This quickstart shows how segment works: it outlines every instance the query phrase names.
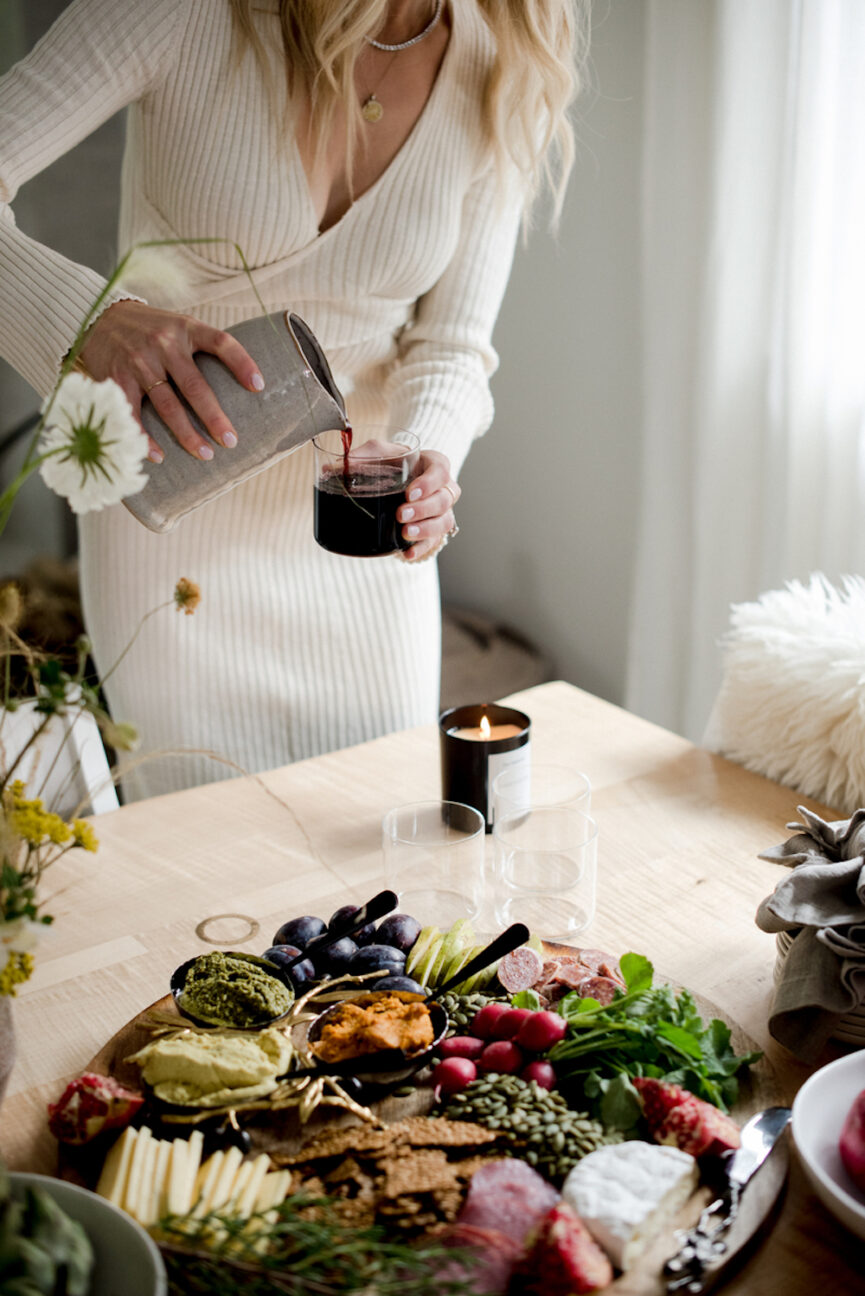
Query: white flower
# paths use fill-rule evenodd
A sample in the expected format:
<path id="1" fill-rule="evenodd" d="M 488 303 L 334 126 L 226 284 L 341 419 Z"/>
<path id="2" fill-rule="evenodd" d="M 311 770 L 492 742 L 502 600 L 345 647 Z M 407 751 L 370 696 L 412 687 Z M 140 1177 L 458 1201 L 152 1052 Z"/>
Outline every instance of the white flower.
<path id="1" fill-rule="evenodd" d="M 44 924 L 25 918 L 21 918 L 13 921 L 0 922 L 0 965 L 4 965 L 10 953 L 31 953 L 36 947 L 40 937 L 44 930 Z"/>
<path id="2" fill-rule="evenodd" d="M 99 383 L 79 373 L 71 373 L 62 380 L 53 398 L 49 397 L 43 407 L 46 423 L 40 440 L 39 451 L 44 458 L 39 472 L 50 489 L 67 498 L 73 511 L 79 514 L 103 508 L 141 490 L 148 480 L 141 467 L 148 455 L 148 441 L 135 419 L 130 405 L 120 386 L 110 379 Z"/>

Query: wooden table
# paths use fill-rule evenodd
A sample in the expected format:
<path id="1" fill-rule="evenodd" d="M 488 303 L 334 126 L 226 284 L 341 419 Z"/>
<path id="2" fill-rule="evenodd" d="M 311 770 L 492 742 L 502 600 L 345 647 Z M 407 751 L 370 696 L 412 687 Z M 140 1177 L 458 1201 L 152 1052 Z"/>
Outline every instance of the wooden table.
<path id="1" fill-rule="evenodd" d="M 381 885 L 380 820 L 388 807 L 440 795 L 437 730 L 430 725 L 275 771 L 259 779 L 232 780 L 128 806 L 94 820 L 100 840 L 99 854 L 64 860 L 49 875 L 54 924 L 39 953 L 37 971 L 14 1004 L 19 1054 L 0 1119 L 0 1150 L 11 1167 L 52 1172 L 56 1148 L 45 1128 L 45 1106 L 123 1023 L 166 990 L 171 969 L 204 947 L 194 932 L 201 918 L 228 911 L 251 915 L 261 923 L 260 935 L 243 947 L 260 953 L 282 920 L 305 912 L 327 916 L 342 903 L 366 899 Z M 600 826 L 598 914 L 589 936 L 591 944 L 617 952 L 632 949 L 648 954 L 663 973 L 713 1000 L 758 1041 L 778 1069 L 788 1102 L 809 1072 L 770 1041 L 765 1026 L 772 983 L 774 941 L 754 926 L 756 905 L 778 882 L 778 866 L 757 860 L 757 852 L 782 840 L 802 798 L 567 684 L 554 683 L 519 694 L 512 701 L 532 717 L 534 760 L 573 763 L 591 776 L 594 814 Z M 787 1198 L 773 1233 L 726 1288 L 727 1292 L 785 1296 L 863 1292 L 863 1247 L 811 1196 L 794 1155 Z"/>

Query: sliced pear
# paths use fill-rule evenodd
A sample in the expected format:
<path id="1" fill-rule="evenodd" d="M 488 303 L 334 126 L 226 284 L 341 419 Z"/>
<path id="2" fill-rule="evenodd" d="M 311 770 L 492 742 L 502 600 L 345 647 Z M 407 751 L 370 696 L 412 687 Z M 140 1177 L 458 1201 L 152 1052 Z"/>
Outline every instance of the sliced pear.
<path id="1" fill-rule="evenodd" d="M 406 963 L 406 975 L 415 977 L 415 970 L 420 964 L 434 944 L 441 940 L 441 933 L 437 927 L 429 926 L 422 929 L 407 956 Z"/>
<path id="2" fill-rule="evenodd" d="M 444 935 L 438 957 L 432 966 L 430 974 L 430 985 L 437 986 L 447 979 L 445 973 L 458 956 L 474 943 L 474 932 L 469 919 L 458 919 Z"/>
<path id="3" fill-rule="evenodd" d="M 420 984 L 431 988 L 434 984 L 431 979 L 431 973 L 433 966 L 439 959 L 442 943 L 442 938 L 439 934 L 429 946 L 427 951 L 411 971 L 410 975 Z"/>
<path id="4" fill-rule="evenodd" d="M 456 992 L 460 994 L 469 994 L 479 987 L 481 980 L 484 976 L 486 972 L 482 971 L 471 976 L 457 986 Z M 467 951 L 463 965 L 480 953 L 484 947 L 479 945 L 473 947 Z"/>

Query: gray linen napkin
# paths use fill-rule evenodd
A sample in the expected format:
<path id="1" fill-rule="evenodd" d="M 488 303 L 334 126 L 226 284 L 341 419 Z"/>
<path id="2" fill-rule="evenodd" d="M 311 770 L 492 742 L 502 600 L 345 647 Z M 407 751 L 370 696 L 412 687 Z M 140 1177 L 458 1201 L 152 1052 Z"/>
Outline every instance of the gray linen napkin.
<path id="1" fill-rule="evenodd" d="M 803 806 L 797 807 L 805 822 L 786 825 L 795 835 L 779 846 L 761 853 L 760 858 L 789 865 L 791 870 L 759 906 L 755 922 L 765 932 L 792 932 L 793 942 L 782 968 L 770 1012 L 769 1027 L 771 1035 L 804 1061 L 814 1061 L 842 1016 L 865 1003 L 865 809 L 858 809 L 849 820 L 826 822 Z"/>

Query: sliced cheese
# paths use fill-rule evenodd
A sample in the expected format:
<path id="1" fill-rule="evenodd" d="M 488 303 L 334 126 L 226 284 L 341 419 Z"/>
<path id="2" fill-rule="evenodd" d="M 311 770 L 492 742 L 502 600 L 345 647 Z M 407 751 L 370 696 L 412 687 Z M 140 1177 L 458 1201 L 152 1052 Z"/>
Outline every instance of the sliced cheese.
<path id="1" fill-rule="evenodd" d="M 234 1194 L 234 1184 L 244 1156 L 238 1147 L 230 1147 L 225 1151 L 223 1161 L 212 1192 L 207 1208 L 210 1211 L 218 1210 L 229 1202 Z"/>
<path id="2" fill-rule="evenodd" d="M 151 1223 L 150 1213 L 153 1190 L 156 1174 L 156 1169 L 161 1143 L 152 1137 L 148 1145 L 142 1165 L 137 1192 L 132 1201 L 134 1217 L 145 1227 Z"/>
<path id="3" fill-rule="evenodd" d="M 196 1183 L 201 1166 L 201 1162 L 204 1144 L 204 1136 L 202 1131 L 195 1129 L 190 1136 L 187 1145 L 187 1156 L 185 1202 L 184 1213 L 189 1213 L 192 1209 L 196 1199 Z"/>
<path id="4" fill-rule="evenodd" d="M 631 1141 L 602 1147 L 584 1157 L 569 1173 L 562 1190 L 562 1196 L 574 1209 L 617 1268 L 627 1270 L 658 1233 L 664 1228 L 692 1193 L 698 1181 L 698 1168 L 694 1157 L 673 1147 Z"/>
<path id="5" fill-rule="evenodd" d="M 138 1131 L 128 1126 L 108 1153 L 95 1191 L 114 1205 L 120 1206 L 124 1197 L 133 1153 L 138 1139 Z"/>
<path id="6" fill-rule="evenodd" d="M 133 1151 L 123 1197 L 119 1203 L 125 1211 L 137 1219 L 143 1178 L 149 1165 L 153 1142 L 152 1131 L 146 1126 L 142 1126 Z"/>
<path id="7" fill-rule="evenodd" d="M 155 1225 L 166 1212 L 168 1175 L 172 1149 L 172 1142 L 162 1140 L 155 1142 L 154 1168 L 148 1203 L 144 1207 L 147 1216 L 141 1221 L 148 1227 Z"/>
<path id="8" fill-rule="evenodd" d="M 268 1172 L 271 1160 L 267 1154 L 261 1154 L 253 1162 L 249 1163 L 250 1171 L 246 1184 L 238 1198 L 236 1206 L 236 1215 L 242 1219 L 247 1219 L 255 1212 L 257 1199 L 263 1182 Z"/>
<path id="9" fill-rule="evenodd" d="M 173 1215 L 185 1215 L 189 1209 L 190 1186 L 189 1181 L 189 1146 L 184 1139 L 176 1139 L 170 1144 L 171 1150 L 166 1187 L 166 1210 Z"/>
<path id="10" fill-rule="evenodd" d="M 225 1154 L 222 1150 L 217 1150 L 199 1169 L 196 1180 L 194 1191 L 195 1203 L 193 1213 L 196 1217 L 201 1217 L 208 1213 L 209 1205 L 217 1179 L 221 1170 Z"/>
<path id="11" fill-rule="evenodd" d="M 270 1174 L 266 1174 L 258 1191 L 258 1195 L 255 1199 L 255 1210 L 269 1210 L 273 1207 L 278 1207 L 281 1201 L 285 1200 L 292 1177 L 290 1170 L 275 1170 Z"/>

